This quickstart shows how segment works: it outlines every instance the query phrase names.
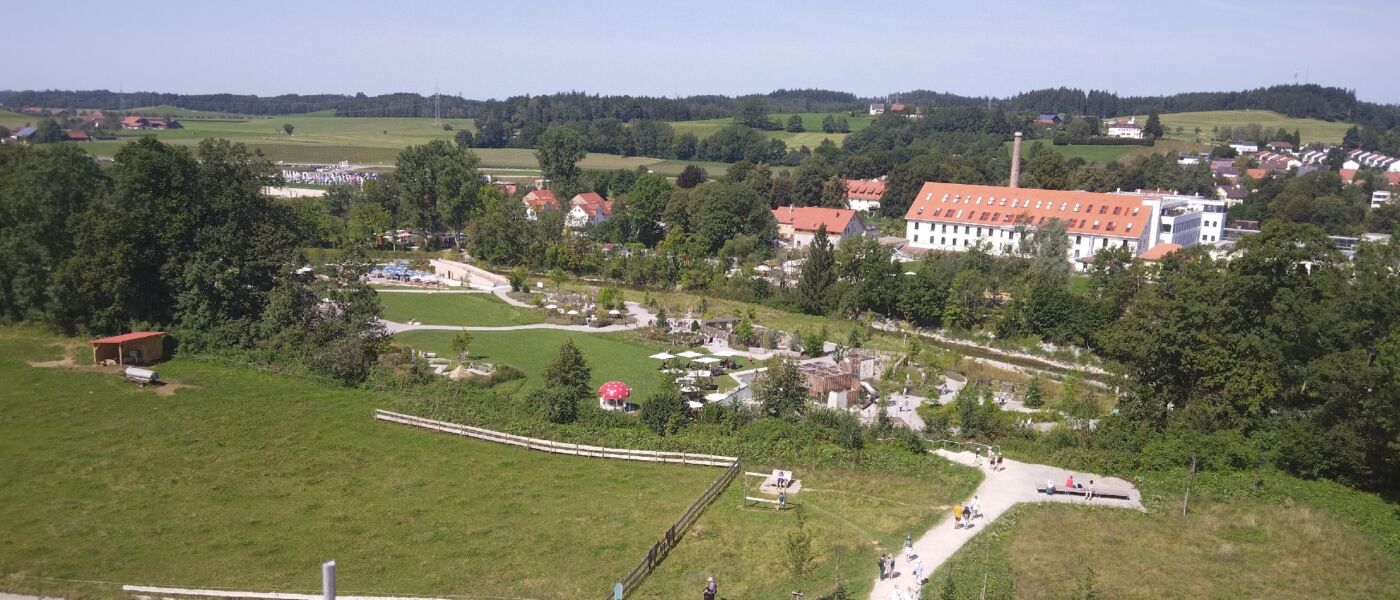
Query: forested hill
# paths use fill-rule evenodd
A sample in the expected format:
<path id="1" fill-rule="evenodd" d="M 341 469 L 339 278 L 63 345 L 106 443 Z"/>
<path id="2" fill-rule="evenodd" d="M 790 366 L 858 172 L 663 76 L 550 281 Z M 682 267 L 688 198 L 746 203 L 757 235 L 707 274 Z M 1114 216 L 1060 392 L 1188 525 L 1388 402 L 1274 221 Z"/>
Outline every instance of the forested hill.
<path id="1" fill-rule="evenodd" d="M 1244 91 L 1182 93 L 1164 96 L 1121 96 L 1107 91 L 1063 88 L 1030 91 L 1006 98 L 976 97 L 924 90 L 893 93 L 889 100 L 926 107 L 988 106 L 1012 112 L 1076 114 L 1103 117 L 1138 114 L 1223 110 L 1272 110 L 1289 116 L 1351 121 L 1386 129 L 1400 127 L 1400 105 L 1359 101 L 1352 90 L 1314 85 L 1280 85 Z M 732 115 L 740 99 L 761 97 L 770 113 L 863 111 L 872 99 L 834 90 L 783 90 L 748 96 L 699 95 L 681 98 L 594 95 L 583 92 L 566 92 L 537 96 L 516 96 L 501 100 L 471 100 L 456 96 L 442 96 L 439 108 L 443 117 L 458 118 L 515 115 L 522 111 L 544 121 L 578 121 L 605 118 L 677 121 L 718 118 Z M 195 110 L 249 114 L 287 114 L 332 110 L 343 116 L 400 117 L 433 117 L 435 99 L 412 92 L 381 95 L 284 95 L 267 97 L 231 94 L 190 95 L 144 92 L 118 93 L 105 90 L 51 91 L 0 91 L 0 103 L 12 107 L 36 106 L 50 108 L 105 108 L 169 105 Z"/>

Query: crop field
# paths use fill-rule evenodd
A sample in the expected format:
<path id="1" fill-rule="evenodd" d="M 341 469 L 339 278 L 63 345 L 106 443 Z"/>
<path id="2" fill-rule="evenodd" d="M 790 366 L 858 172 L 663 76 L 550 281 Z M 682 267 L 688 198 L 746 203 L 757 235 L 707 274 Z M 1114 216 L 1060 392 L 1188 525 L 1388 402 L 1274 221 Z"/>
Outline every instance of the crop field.
<path id="1" fill-rule="evenodd" d="M 8 575 L 197 587 L 313 592 L 319 588 L 319 562 L 336 559 L 341 592 L 548 598 L 602 597 L 617 577 L 631 569 L 654 540 L 718 474 L 711 469 L 556 456 L 376 422 L 371 410 L 392 404 L 388 396 L 223 364 L 177 358 L 158 366 L 162 379 L 189 387 L 138 388 L 111 374 L 29 366 L 24 360 L 57 360 L 66 341 L 29 329 L 0 328 L 0 479 L 0 575 L 12 591 L 39 588 L 63 597 L 92 596 L 92 589 L 53 589 L 52 584 Z M 74 358 L 90 356 L 79 341 Z"/>
<path id="2" fill-rule="evenodd" d="M 1159 115 L 1167 138 L 1195 141 L 1195 128 L 1200 128 L 1202 142 L 1211 142 L 1213 128 L 1225 126 L 1236 127 L 1256 123 L 1271 131 L 1281 127 L 1290 132 L 1298 129 L 1304 144 L 1313 142 L 1340 143 L 1346 131 L 1352 124 L 1344 122 L 1332 122 L 1307 118 L 1293 118 L 1271 111 L 1235 110 L 1173 113 Z M 1137 115 L 1138 123 L 1144 123 L 1147 117 L 1143 115 Z M 1175 130 L 1179 127 L 1184 129 L 1179 133 Z"/>
<path id="3" fill-rule="evenodd" d="M 496 326 L 518 325 L 543 322 L 543 315 L 539 309 L 525 309 L 512 306 L 489 293 L 443 294 L 399 292 L 378 294 L 383 307 L 383 319 L 402 323 L 412 320 L 431 325 Z"/>
<path id="4" fill-rule="evenodd" d="M 24 125 L 36 123 L 41 117 L 0 109 L 0 125 L 8 128 L 14 130 L 24 126 Z"/>
<path id="5" fill-rule="evenodd" d="M 792 133 L 784 131 L 767 132 L 771 138 L 782 140 L 791 148 L 797 148 L 804 145 L 814 149 L 824 139 L 830 139 L 839 146 L 848 134 L 840 133 L 823 133 L 820 123 L 828 113 L 799 113 L 802 119 L 805 131 L 801 133 Z M 677 134 L 689 132 L 702 139 L 735 122 L 731 117 L 715 119 L 690 121 L 675 121 L 669 122 Z M 852 116 L 847 115 L 846 118 L 852 133 L 866 128 L 873 120 L 872 116 Z M 784 125 L 793 113 L 773 113 L 769 117 L 777 120 Z"/>

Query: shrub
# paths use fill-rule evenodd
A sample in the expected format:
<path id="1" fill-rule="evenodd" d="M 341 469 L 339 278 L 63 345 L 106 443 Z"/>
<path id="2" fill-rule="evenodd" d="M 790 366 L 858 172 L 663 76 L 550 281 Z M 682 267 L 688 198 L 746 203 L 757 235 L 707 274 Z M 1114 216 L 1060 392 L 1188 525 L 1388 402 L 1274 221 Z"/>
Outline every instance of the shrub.
<path id="1" fill-rule="evenodd" d="M 793 577 L 802 577 L 809 571 L 816 556 L 812 545 L 812 534 L 805 528 L 805 517 L 800 506 L 796 510 L 796 530 L 788 534 L 784 549 L 786 565 Z"/>
<path id="2" fill-rule="evenodd" d="M 555 386 L 548 386 L 532 391 L 527 398 L 527 402 L 530 407 L 540 413 L 550 422 L 561 424 L 574 422 L 578 418 L 579 406 L 578 398 L 570 388 Z"/>
<path id="3" fill-rule="evenodd" d="M 913 454 L 922 454 L 926 451 L 924 439 L 920 434 L 908 428 L 902 427 L 896 429 L 895 434 L 895 439 L 896 445 Z"/>
<path id="4" fill-rule="evenodd" d="M 660 390 L 650 395 L 640 409 L 639 419 L 650 429 L 661 436 L 674 434 L 689 421 L 690 414 L 684 399 L 678 390 L 671 386 Z"/>

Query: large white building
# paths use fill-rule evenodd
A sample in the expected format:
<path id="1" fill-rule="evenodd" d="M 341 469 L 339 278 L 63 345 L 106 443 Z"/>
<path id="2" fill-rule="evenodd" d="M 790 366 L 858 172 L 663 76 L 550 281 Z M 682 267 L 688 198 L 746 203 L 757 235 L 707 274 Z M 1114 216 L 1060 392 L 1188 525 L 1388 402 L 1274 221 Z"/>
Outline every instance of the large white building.
<path id="1" fill-rule="evenodd" d="M 1136 257 L 1157 244 L 1172 243 L 1181 246 L 1219 242 L 1224 231 L 1225 203 L 1217 199 L 1161 193 L 1103 193 L 926 182 L 906 213 L 906 238 L 910 247 L 944 251 L 963 251 L 983 243 L 992 254 L 1016 254 L 1022 236 L 1053 218 L 1065 222 L 1070 244 L 1066 258 L 1082 271 L 1101 249 L 1124 246 Z"/>
<path id="2" fill-rule="evenodd" d="M 1106 132 L 1107 137 L 1139 139 L 1143 139 L 1143 131 L 1140 125 L 1136 125 L 1135 118 L 1131 118 L 1127 121 L 1117 121 L 1108 125 Z"/>

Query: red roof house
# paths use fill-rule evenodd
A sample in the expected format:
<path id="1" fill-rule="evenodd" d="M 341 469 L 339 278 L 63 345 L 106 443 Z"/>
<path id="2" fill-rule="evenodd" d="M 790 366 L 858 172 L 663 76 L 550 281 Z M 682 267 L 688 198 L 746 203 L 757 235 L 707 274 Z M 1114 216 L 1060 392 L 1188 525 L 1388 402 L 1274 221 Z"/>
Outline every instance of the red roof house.
<path id="1" fill-rule="evenodd" d="M 589 224 L 602 222 L 611 216 L 613 203 L 595 192 L 587 192 L 576 195 L 571 201 L 571 208 L 566 218 L 566 225 L 570 227 L 580 227 Z"/>
<path id="2" fill-rule="evenodd" d="M 549 190 L 541 189 L 536 189 L 526 194 L 522 200 L 526 208 L 527 218 L 534 220 L 538 218 L 540 212 L 547 210 L 559 210 L 560 206 L 553 192 Z"/>
<path id="3" fill-rule="evenodd" d="M 861 211 L 877 210 L 880 206 L 880 200 L 885 191 L 886 183 L 881 180 L 856 180 L 846 179 L 847 192 L 846 197 L 848 207 L 854 210 Z"/>
<path id="4" fill-rule="evenodd" d="M 778 224 L 779 236 L 796 247 L 808 246 L 821 226 L 825 225 L 829 240 L 834 244 L 846 236 L 864 234 L 864 225 L 856 210 L 815 207 L 801 207 L 785 206 L 772 210 L 774 217 Z"/>

